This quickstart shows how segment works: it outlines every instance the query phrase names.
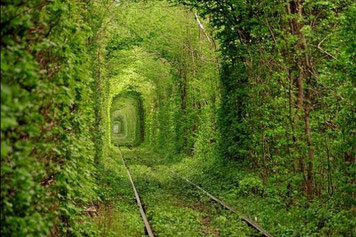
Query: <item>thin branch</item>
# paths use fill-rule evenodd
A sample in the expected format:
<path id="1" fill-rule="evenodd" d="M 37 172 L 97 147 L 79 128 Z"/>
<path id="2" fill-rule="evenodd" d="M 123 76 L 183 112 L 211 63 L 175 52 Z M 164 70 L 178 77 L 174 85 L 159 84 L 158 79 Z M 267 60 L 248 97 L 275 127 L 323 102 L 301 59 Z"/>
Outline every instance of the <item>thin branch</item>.
<path id="1" fill-rule="evenodd" d="M 317 46 L 318 49 L 334 59 L 337 60 L 337 58 L 330 53 L 325 50 L 321 47 L 321 44 L 333 33 L 329 33 L 325 38 L 321 40 Z"/>
<path id="2" fill-rule="evenodd" d="M 198 13 L 194 13 L 196 19 L 199 26 L 203 32 L 209 42 L 212 43 L 211 39 L 210 38 L 206 32 L 204 26 L 199 19 L 198 15 L 196 14 Z"/>
<path id="3" fill-rule="evenodd" d="M 266 19 L 265 19 L 267 26 L 274 41 L 276 46 L 277 46 L 277 42 L 274 34 L 272 30 L 268 20 Z"/>

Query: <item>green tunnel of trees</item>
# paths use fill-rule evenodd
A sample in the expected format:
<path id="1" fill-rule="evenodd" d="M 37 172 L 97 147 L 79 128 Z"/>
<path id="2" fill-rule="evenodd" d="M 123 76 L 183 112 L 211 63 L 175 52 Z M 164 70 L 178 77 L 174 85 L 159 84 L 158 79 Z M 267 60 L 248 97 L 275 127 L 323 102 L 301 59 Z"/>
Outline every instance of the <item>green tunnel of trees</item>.
<path id="1" fill-rule="evenodd" d="M 89 205 L 99 201 L 99 167 L 104 167 L 113 146 L 139 146 L 159 154 L 167 160 L 185 156 L 202 163 L 200 174 L 207 173 L 207 168 L 218 177 L 229 178 L 232 174 L 223 173 L 222 168 L 238 164 L 244 175 L 239 185 L 246 187 L 246 192 L 266 205 L 262 220 L 276 236 L 352 236 L 355 225 L 355 77 L 356 4 L 350 0 L 277 1 L 207 0 L 182 0 L 172 1 L 52 0 L 1 1 L 1 231 L 4 236 L 99 236 L 90 218 L 82 213 Z M 286 211 L 279 219 L 290 220 L 285 226 L 274 223 L 271 218 L 275 209 Z"/>
<path id="2" fill-rule="evenodd" d="M 117 146 L 138 146 L 143 141 L 144 137 L 144 121 L 142 103 L 142 99 L 139 94 L 134 92 L 129 92 L 131 93 L 126 93 L 117 95 L 112 98 L 110 109 L 110 118 L 109 122 L 111 131 L 111 144 Z"/>

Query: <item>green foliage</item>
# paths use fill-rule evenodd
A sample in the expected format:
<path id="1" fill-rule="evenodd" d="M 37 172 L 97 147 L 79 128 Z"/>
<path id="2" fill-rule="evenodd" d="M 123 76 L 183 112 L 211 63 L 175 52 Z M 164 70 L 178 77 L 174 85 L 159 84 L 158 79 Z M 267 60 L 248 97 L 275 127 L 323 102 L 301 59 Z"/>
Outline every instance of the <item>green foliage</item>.
<path id="1" fill-rule="evenodd" d="M 87 218 L 81 213 L 88 203 L 96 199 L 94 177 L 94 147 L 92 139 L 94 102 L 92 98 L 92 79 L 88 73 L 90 68 L 87 38 L 91 36 L 90 27 L 84 23 L 87 12 L 84 2 L 72 1 L 56 1 L 46 2 L 36 1 L 14 2 L 8 1 L 1 4 L 1 121 L 1 210 L 1 233 L 7 236 L 47 236 L 51 233 L 61 235 L 89 235 L 93 233 L 86 224 Z"/>
<path id="2" fill-rule="evenodd" d="M 124 94 L 120 94 L 114 97 L 111 102 L 110 111 L 111 119 L 110 117 L 111 140 L 110 138 L 111 143 L 117 146 L 138 146 L 142 142 L 144 133 L 143 128 L 143 122 L 142 100 L 139 94 L 129 91 Z M 116 125 L 118 130 L 120 127 L 121 129 L 120 133 L 119 131 L 115 133 L 114 128 Z"/>
<path id="3" fill-rule="evenodd" d="M 105 70 L 106 85 L 110 92 L 104 103 L 102 113 L 104 117 L 102 125 L 105 129 L 110 122 L 107 115 L 114 97 L 129 90 L 135 91 L 142 96 L 143 113 L 145 117 L 145 145 L 167 155 L 175 153 L 187 153 L 192 154 L 195 150 L 205 152 L 202 148 L 195 147 L 197 134 L 200 133 L 203 137 L 201 143 L 209 144 L 213 147 L 217 141 L 215 114 L 219 98 L 217 78 L 218 74 L 216 56 L 213 50 L 214 45 L 209 36 L 204 35 L 192 13 L 182 7 L 171 7 L 165 2 L 153 2 L 123 3 L 117 8 L 118 13 L 111 30 L 112 34 L 105 48 L 105 59 L 107 60 Z M 105 135 L 106 139 L 103 147 L 108 147 L 110 143 L 109 135 Z M 214 154 L 214 148 L 209 153 Z"/>
<path id="4" fill-rule="evenodd" d="M 309 200 L 316 198 L 327 199 L 331 196 L 340 202 L 339 210 L 348 209 L 353 202 L 350 195 L 352 182 L 349 178 L 354 175 L 355 161 L 354 157 L 355 143 L 354 137 L 355 124 L 354 113 L 351 112 L 355 102 L 354 85 L 355 72 L 354 42 L 350 37 L 354 37 L 354 31 L 350 20 L 355 18 L 355 3 L 351 1 L 291 1 L 284 3 L 269 1 L 260 2 L 230 1 L 207 1 L 183 0 L 178 2 L 187 5 L 208 19 L 220 44 L 220 51 L 222 56 L 221 85 L 221 102 L 218 121 L 220 136 L 219 142 L 220 146 L 219 153 L 225 157 L 249 161 L 249 166 L 259 170 L 258 174 L 262 179 L 264 184 L 270 182 L 277 186 L 277 190 L 287 195 L 294 192 L 299 194 L 304 193 Z M 300 199 L 300 194 L 291 198 Z"/>
<path id="5" fill-rule="evenodd" d="M 1 233 L 7 236 L 115 236 L 121 233 L 127 236 L 142 235 L 142 228 L 124 168 L 117 162 L 118 152 L 112 145 L 142 145 L 166 158 L 163 165 L 159 159 L 137 161 L 130 152 L 133 168 L 148 205 L 156 206 L 148 212 L 156 231 L 169 235 L 195 236 L 199 233 L 243 236 L 249 231 L 237 220 L 231 223 L 217 207 L 210 211 L 201 206 L 192 208 L 185 203 L 207 201 L 192 189 L 170 179 L 164 167 L 170 165 L 235 205 L 245 213 L 253 215 L 276 236 L 351 236 L 354 226 L 355 130 L 355 27 L 356 5 L 352 0 L 275 1 L 209 0 L 141 1 L 83 0 L 31 1 L 2 1 L 1 9 Z M 84 215 L 84 209 L 95 204 L 100 216 L 90 219 Z M 111 133 L 115 123 L 122 125 L 120 139 Z M 118 222 L 110 226 L 114 218 L 130 219 L 129 228 Z M 170 197 L 159 192 L 161 187 L 174 194 L 172 200 L 165 203 Z"/>
<path id="6" fill-rule="evenodd" d="M 261 180 L 255 177 L 247 177 L 239 181 L 239 193 L 243 195 L 246 194 L 252 193 L 253 194 L 259 195 L 263 194 L 263 190 L 264 190 L 263 184 Z"/>

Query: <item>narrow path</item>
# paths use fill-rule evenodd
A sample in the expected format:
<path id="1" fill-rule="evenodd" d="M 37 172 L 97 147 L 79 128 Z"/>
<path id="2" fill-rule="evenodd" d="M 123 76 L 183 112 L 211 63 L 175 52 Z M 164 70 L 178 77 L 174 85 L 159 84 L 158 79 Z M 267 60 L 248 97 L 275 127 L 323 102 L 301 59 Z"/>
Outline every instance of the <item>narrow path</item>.
<path id="1" fill-rule="evenodd" d="M 137 151 L 123 150 L 126 164 L 131 173 L 133 181 L 139 193 L 143 207 L 146 211 L 147 218 L 154 232 L 155 236 L 236 236 L 261 236 L 261 234 L 247 225 L 238 214 L 233 213 L 214 201 L 187 182 L 173 175 L 169 169 L 158 156 L 152 156 L 148 157 L 140 154 Z"/>

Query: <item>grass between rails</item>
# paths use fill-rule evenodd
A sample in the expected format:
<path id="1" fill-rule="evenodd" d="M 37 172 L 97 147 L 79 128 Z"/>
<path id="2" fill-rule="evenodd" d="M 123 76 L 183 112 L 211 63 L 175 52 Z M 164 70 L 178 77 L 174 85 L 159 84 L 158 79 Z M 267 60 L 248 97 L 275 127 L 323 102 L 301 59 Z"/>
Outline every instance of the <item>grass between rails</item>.
<path id="1" fill-rule="evenodd" d="M 211 200 L 206 196 L 189 184 L 173 175 L 169 170 L 166 162 L 157 155 L 140 150 L 130 151 L 126 150 L 123 152 L 127 165 L 130 170 L 137 188 L 144 203 L 148 218 L 157 236 L 254 236 L 259 235 L 239 218 Z"/>
<path id="2" fill-rule="evenodd" d="M 156 236 L 259 236 L 259 234 L 249 227 L 236 215 L 226 210 L 218 204 L 212 201 L 206 196 L 184 181 L 174 176 L 169 170 L 168 166 L 160 156 L 140 150 L 131 151 L 127 149 L 123 149 L 122 153 L 125 158 L 126 164 L 129 168 L 137 189 L 146 211 L 147 216 Z M 105 171 L 100 179 L 103 184 L 101 188 L 103 203 L 98 216 L 94 220 L 100 231 L 103 236 L 124 236 L 139 236 L 144 235 L 143 228 L 143 223 L 139 215 L 139 211 L 135 202 L 133 193 L 124 168 L 121 163 L 120 156 L 118 151 L 115 147 L 111 152 L 111 156 L 106 161 Z"/>
<path id="3" fill-rule="evenodd" d="M 111 150 L 109 156 L 104 160 L 99 168 L 100 174 L 98 177 L 99 184 L 99 194 L 102 202 L 98 204 L 98 216 L 93 218 L 93 222 L 99 230 L 99 236 L 111 237 L 112 236 L 133 237 L 144 236 L 144 229 L 142 220 L 138 210 L 134 194 L 125 169 L 122 164 L 118 153 Z"/>

